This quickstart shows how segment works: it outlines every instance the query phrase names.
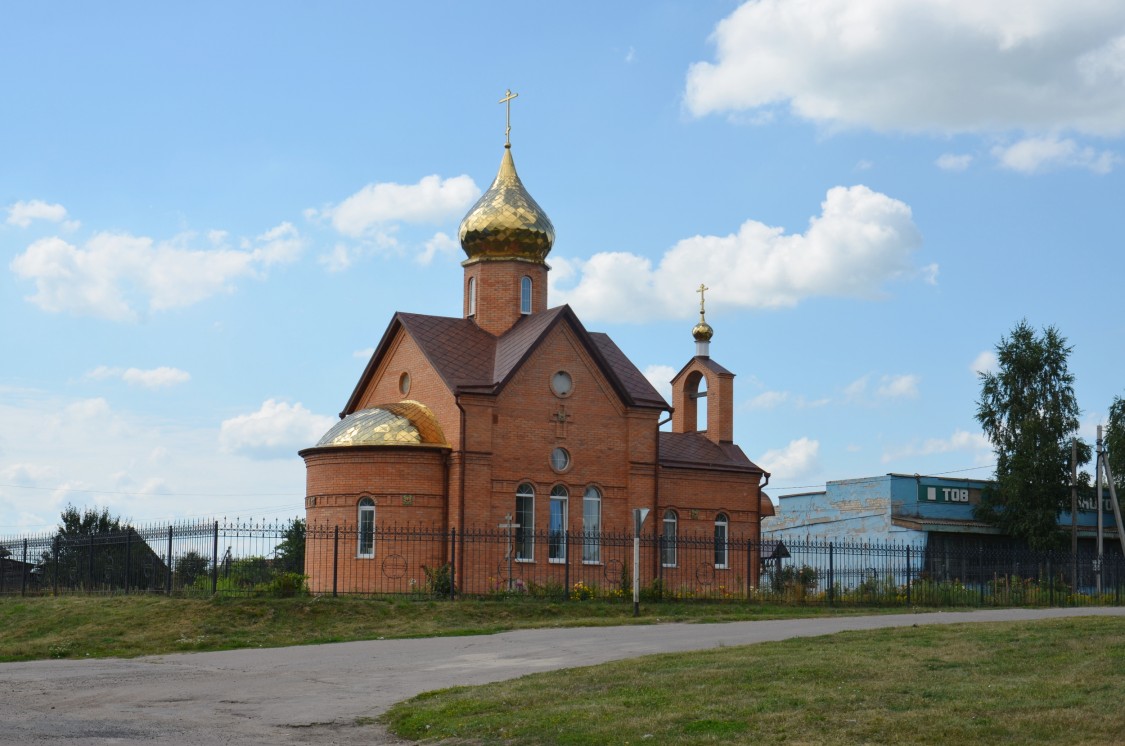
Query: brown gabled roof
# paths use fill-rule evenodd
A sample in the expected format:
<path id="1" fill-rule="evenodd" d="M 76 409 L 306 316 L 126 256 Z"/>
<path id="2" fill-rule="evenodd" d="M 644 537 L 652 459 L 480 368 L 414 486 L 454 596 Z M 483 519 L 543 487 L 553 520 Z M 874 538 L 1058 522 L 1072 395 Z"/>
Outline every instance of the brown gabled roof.
<path id="1" fill-rule="evenodd" d="M 521 317 L 514 326 L 498 338 L 482 330 L 472 320 L 404 313 L 395 314 L 340 416 L 356 411 L 361 394 L 367 387 L 396 334 L 401 329 L 411 336 L 434 369 L 453 393 L 498 393 L 516 371 L 558 323 L 568 324 L 626 405 L 667 410 L 671 408 L 636 367 L 605 334 L 589 334 L 569 306 L 565 305 L 542 312 Z"/>
<path id="2" fill-rule="evenodd" d="M 661 431 L 659 434 L 660 466 L 680 468 L 709 469 L 765 474 L 767 473 L 748 459 L 739 446 L 732 443 L 717 444 L 698 432 L 680 433 Z"/>
<path id="3" fill-rule="evenodd" d="M 664 409 L 668 408 L 668 404 L 647 379 L 619 348 L 606 333 L 594 332 L 589 335 L 620 379 L 634 401 L 644 405 L 658 407 Z"/>
<path id="4" fill-rule="evenodd" d="M 693 363 L 697 362 L 704 367 L 717 374 L 734 376 L 735 374 L 716 362 L 711 357 L 697 355 L 688 361 L 675 375 L 671 380 L 675 382 Z"/>

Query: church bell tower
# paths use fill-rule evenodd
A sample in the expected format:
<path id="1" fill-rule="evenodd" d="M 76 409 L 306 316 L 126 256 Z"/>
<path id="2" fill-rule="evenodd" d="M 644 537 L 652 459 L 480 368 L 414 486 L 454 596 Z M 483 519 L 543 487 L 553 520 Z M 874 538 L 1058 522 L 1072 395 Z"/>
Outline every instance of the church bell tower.
<path id="1" fill-rule="evenodd" d="M 509 90 L 500 103 L 505 103 L 508 109 L 505 148 L 498 174 L 490 187 L 462 220 L 459 230 L 460 244 L 468 256 L 464 263 L 464 317 L 471 319 L 481 328 L 494 335 L 503 334 L 523 316 L 547 310 L 547 275 L 549 268 L 545 260 L 553 245 L 555 233 L 549 218 L 524 187 L 517 173 L 511 152 L 510 133 L 510 105 L 516 95 Z"/>

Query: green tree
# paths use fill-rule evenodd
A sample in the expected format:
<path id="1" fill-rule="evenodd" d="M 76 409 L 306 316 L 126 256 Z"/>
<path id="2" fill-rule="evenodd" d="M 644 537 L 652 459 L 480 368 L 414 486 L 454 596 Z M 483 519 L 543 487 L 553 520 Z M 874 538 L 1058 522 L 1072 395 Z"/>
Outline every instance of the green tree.
<path id="1" fill-rule="evenodd" d="M 119 517 L 110 515 L 108 508 L 87 508 L 80 513 L 74 505 L 68 504 L 61 514 L 61 522 L 59 526 L 59 532 L 62 537 L 67 538 L 123 531 L 122 521 Z"/>
<path id="2" fill-rule="evenodd" d="M 282 572 L 304 573 L 305 561 L 306 525 L 304 519 L 294 518 L 283 532 L 283 539 L 275 549 L 274 553 L 277 569 Z"/>
<path id="3" fill-rule="evenodd" d="M 57 578 L 62 587 L 93 589 L 111 589 L 123 587 L 127 581 L 131 588 L 152 588 L 162 583 L 166 570 L 164 562 L 127 521 L 110 514 L 108 508 L 86 508 L 81 511 L 73 505 L 68 505 L 62 512 L 54 547 L 57 552 L 57 566 L 52 551 L 45 551 L 40 558 L 40 566 L 45 578 Z"/>
<path id="4" fill-rule="evenodd" d="M 210 564 L 210 560 L 194 550 L 190 550 L 175 560 L 174 567 L 176 582 L 179 587 L 184 587 L 192 585 L 196 579 L 206 575 Z"/>
<path id="5" fill-rule="evenodd" d="M 1109 465 L 1114 478 L 1115 487 L 1118 492 L 1118 499 L 1125 499 L 1125 474 L 1125 399 L 1117 395 L 1110 406 L 1107 427 L 1104 435 Z"/>
<path id="6" fill-rule="evenodd" d="M 996 345 L 999 371 L 980 373 L 981 393 L 976 416 L 996 453 L 996 487 L 985 490 L 974 515 L 1038 549 L 1056 546 L 1064 536 L 1057 523 L 1060 512 L 1069 507 L 1070 461 L 1071 441 L 1078 431 L 1080 410 L 1073 389 L 1074 378 L 1067 365 L 1071 348 L 1053 325 L 1045 328 L 1040 335 L 1023 319 Z M 1079 464 L 1090 461 L 1090 446 L 1079 442 Z"/>

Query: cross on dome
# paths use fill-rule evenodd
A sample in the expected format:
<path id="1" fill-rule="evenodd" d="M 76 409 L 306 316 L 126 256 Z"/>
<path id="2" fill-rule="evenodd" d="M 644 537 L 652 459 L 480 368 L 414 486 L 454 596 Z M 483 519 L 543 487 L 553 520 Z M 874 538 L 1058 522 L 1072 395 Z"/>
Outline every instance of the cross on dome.
<path id="1" fill-rule="evenodd" d="M 511 101 L 519 95 L 518 93 L 514 93 L 509 89 L 507 89 L 505 97 L 501 99 L 498 103 L 502 103 L 506 104 L 506 112 L 505 147 L 510 149 L 510 132 L 511 130 L 510 121 Z"/>

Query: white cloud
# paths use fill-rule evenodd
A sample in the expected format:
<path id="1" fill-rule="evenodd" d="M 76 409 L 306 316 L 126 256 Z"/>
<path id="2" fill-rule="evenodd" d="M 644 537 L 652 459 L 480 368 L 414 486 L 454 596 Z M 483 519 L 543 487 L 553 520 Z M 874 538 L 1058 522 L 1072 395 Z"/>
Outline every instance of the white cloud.
<path id="1" fill-rule="evenodd" d="M 125 368 L 100 366 L 86 373 L 87 378 L 98 380 L 117 378 L 131 385 L 137 385 L 152 389 L 163 388 L 185 383 L 191 379 L 190 373 L 176 368 L 164 366 L 152 369 Z"/>
<path id="2" fill-rule="evenodd" d="M 292 458 L 299 449 L 315 445 L 319 439 L 337 420 L 331 417 L 314 414 L 299 403 L 292 404 L 268 398 L 257 411 L 225 420 L 221 423 L 219 441 L 225 451 L 244 455 L 257 459 Z"/>
<path id="3" fill-rule="evenodd" d="M 847 399 L 853 400 L 863 396 L 865 394 L 870 376 L 864 375 L 848 384 L 844 387 L 843 392 Z"/>
<path id="4" fill-rule="evenodd" d="M 243 249 L 250 251 L 253 258 L 264 266 L 295 261 L 303 251 L 305 243 L 295 226 L 287 221 L 280 224 L 255 238 L 257 243 L 244 239 L 241 245 Z"/>
<path id="5" fill-rule="evenodd" d="M 75 400 L 35 391 L 5 389 L 0 399 L 0 440 L 6 448 L 0 472 L 0 534 L 24 530 L 40 531 L 57 524 L 62 507 L 69 501 L 78 506 L 106 506 L 114 514 L 141 521 L 164 520 L 174 517 L 294 516 L 303 514 L 304 465 L 293 451 L 285 461 L 255 461 L 219 449 L 217 424 L 195 427 L 143 412 L 119 411 L 100 398 Z"/>
<path id="6" fill-rule="evenodd" d="M 771 473 L 771 479 L 784 481 L 802 478 L 815 472 L 819 467 L 819 442 L 805 437 L 789 442 L 784 448 L 769 450 L 756 460 L 758 464 Z"/>
<path id="7" fill-rule="evenodd" d="M 325 267 L 330 272 L 340 272 L 350 267 L 353 261 L 353 252 L 345 244 L 337 244 L 330 252 L 323 254 L 317 258 L 317 261 Z"/>
<path id="8" fill-rule="evenodd" d="M 56 236 L 38 240 L 13 259 L 10 266 L 18 277 L 36 282 L 36 293 L 27 299 L 46 311 L 88 315 L 118 321 L 135 320 L 141 307 L 156 311 L 191 305 L 220 292 L 233 292 L 235 280 L 261 275 L 261 270 L 273 264 L 293 261 L 301 250 L 303 242 L 293 225 L 284 223 L 249 242 L 244 242 L 245 250 L 190 248 L 196 234 L 184 233 L 161 243 L 151 238 L 120 233 L 97 233 L 80 248 Z M 215 241 L 216 235 L 213 231 L 208 240 Z"/>
<path id="9" fill-rule="evenodd" d="M 551 260 L 556 267 L 550 279 L 552 297 L 573 305 L 583 318 L 644 321 L 657 317 L 685 317 L 694 312 L 693 291 L 701 280 L 709 286 L 709 309 L 738 308 L 771 308 L 792 306 L 809 297 L 822 297 L 879 298 L 885 282 L 918 275 L 910 260 L 922 241 L 907 204 L 861 186 L 830 188 L 819 216 L 812 218 L 805 234 L 787 234 L 781 229 L 748 219 L 735 234 L 724 236 L 698 236 L 681 240 L 661 258 L 658 267 L 645 257 L 623 252 L 601 252 L 585 260 Z M 577 285 L 562 287 L 576 277 Z"/>
<path id="10" fill-rule="evenodd" d="M 439 232 L 425 242 L 423 251 L 416 257 L 416 261 L 424 266 L 430 264 L 436 254 L 441 253 L 445 255 L 455 255 L 460 246 L 459 241 L 449 236 L 443 232 Z"/>
<path id="11" fill-rule="evenodd" d="M 958 452 L 970 453 L 976 464 L 989 464 L 993 456 L 992 446 L 982 433 L 972 433 L 958 429 L 948 439 L 933 438 L 920 442 L 915 441 L 899 448 L 884 451 L 882 458 L 884 464 L 903 459 Z"/>
<path id="12" fill-rule="evenodd" d="M 353 351 L 353 357 L 366 360 L 369 360 L 374 353 L 376 348 L 371 347 Z"/>
<path id="13" fill-rule="evenodd" d="M 991 373 L 997 371 L 999 366 L 997 355 L 993 349 L 980 352 L 970 365 L 970 370 L 974 373 Z"/>
<path id="14" fill-rule="evenodd" d="M 883 376 L 876 394 L 888 398 L 915 398 L 918 394 L 919 376 L 911 374 L 892 376 Z"/>
<path id="15" fill-rule="evenodd" d="M 715 62 L 697 62 L 688 69 L 684 101 L 691 114 L 772 110 L 785 105 L 795 116 L 836 126 L 858 126 L 884 130 L 978 132 L 1069 129 L 1095 135 L 1116 135 L 1125 131 L 1125 4 L 1100 0 L 917 0 L 812 0 L 805 2 L 762 0 L 744 3 L 717 25 L 711 38 L 716 50 Z"/>
<path id="16" fill-rule="evenodd" d="M 964 171 L 972 164 L 973 156 L 969 154 L 955 154 L 947 153 L 938 157 L 935 162 L 938 168 L 947 171 L 959 172 Z"/>
<path id="17" fill-rule="evenodd" d="M 1003 168 L 1027 174 L 1032 174 L 1062 168 L 1083 168 L 1099 174 L 1108 173 L 1122 161 L 1121 157 L 1110 151 L 1097 151 L 1091 147 L 1078 145 L 1073 139 L 1060 139 L 1056 136 L 1029 137 L 1008 146 L 996 146 L 990 151 Z"/>
<path id="18" fill-rule="evenodd" d="M 40 200 L 31 200 L 29 201 L 19 201 L 9 206 L 8 211 L 7 224 L 24 228 L 29 227 L 34 220 L 43 220 L 55 223 L 64 223 L 64 227 L 70 230 L 76 229 L 80 224 L 76 221 L 67 221 L 67 210 L 62 204 L 50 203 Z"/>
<path id="19" fill-rule="evenodd" d="M 932 286 L 936 286 L 940 268 L 937 263 L 931 263 L 921 268 L 920 275 L 924 283 Z"/>
<path id="20" fill-rule="evenodd" d="M 369 184 L 336 206 L 329 206 L 317 212 L 308 214 L 328 218 L 337 231 L 352 238 L 365 237 L 386 225 L 403 222 L 410 223 L 437 223 L 461 218 L 482 192 L 468 175 L 443 179 L 436 175 L 423 177 L 417 184 L 401 184 L 390 182 Z"/>
<path id="21" fill-rule="evenodd" d="M 812 409 L 822 407 L 832 402 L 828 397 L 811 399 L 802 394 L 794 394 L 788 391 L 765 390 L 752 398 L 746 403 L 746 408 L 764 410 L 772 409 L 788 404 L 797 409 Z"/>
<path id="22" fill-rule="evenodd" d="M 671 381 L 678 371 L 673 367 L 666 365 L 654 364 L 646 367 L 643 372 L 644 376 L 663 397 L 667 400 L 671 400 L 672 392 Z"/>
<path id="23" fill-rule="evenodd" d="M 747 405 L 753 409 L 774 409 L 789 400 L 789 393 L 782 391 L 764 391 L 751 399 Z"/>

